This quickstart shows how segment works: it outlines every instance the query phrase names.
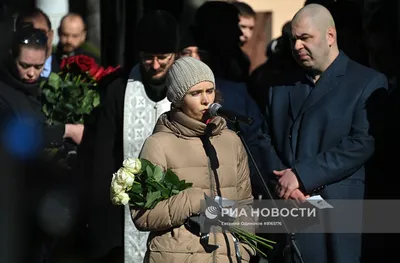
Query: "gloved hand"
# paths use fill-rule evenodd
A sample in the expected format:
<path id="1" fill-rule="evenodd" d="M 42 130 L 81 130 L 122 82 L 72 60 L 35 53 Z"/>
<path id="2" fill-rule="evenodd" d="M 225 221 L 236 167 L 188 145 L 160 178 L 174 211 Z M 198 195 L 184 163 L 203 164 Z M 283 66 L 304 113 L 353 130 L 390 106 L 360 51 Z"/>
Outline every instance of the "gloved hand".
<path id="1" fill-rule="evenodd" d="M 205 212 L 198 215 L 193 216 L 189 218 L 185 224 L 186 226 L 191 232 L 200 236 L 200 243 L 202 244 L 206 251 L 211 252 L 219 247 L 215 245 L 209 244 L 209 234 L 212 226 L 218 226 L 224 229 L 229 227 L 228 223 L 232 223 L 236 218 L 232 217 L 228 215 L 222 215 L 222 207 L 224 207 L 226 203 L 235 203 L 228 200 L 224 200 L 218 197 L 214 200 L 205 194 L 204 193 L 205 205 Z"/>

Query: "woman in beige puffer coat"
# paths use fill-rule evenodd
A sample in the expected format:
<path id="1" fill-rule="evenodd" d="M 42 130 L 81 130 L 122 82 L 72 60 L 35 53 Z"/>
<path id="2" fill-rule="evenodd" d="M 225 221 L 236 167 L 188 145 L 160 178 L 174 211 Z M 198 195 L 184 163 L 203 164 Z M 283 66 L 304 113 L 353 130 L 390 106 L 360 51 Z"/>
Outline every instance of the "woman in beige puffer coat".
<path id="1" fill-rule="evenodd" d="M 239 242 L 234 243 L 234 237 L 230 233 L 214 232 L 209 234 L 209 244 L 217 245 L 218 249 L 208 252 L 200 242 L 200 236 L 189 229 L 186 223 L 189 217 L 201 214 L 201 200 L 204 200 L 204 194 L 213 199 L 217 196 L 236 201 L 242 206 L 251 203 L 253 199 L 249 174 L 247 155 L 238 136 L 233 132 L 227 129 L 226 122 L 222 117 L 214 117 L 205 122 L 205 118 L 209 105 L 214 102 L 216 93 L 213 73 L 203 62 L 189 57 L 185 57 L 177 60 L 171 68 L 167 76 L 168 91 L 167 95 L 173 106 L 172 110 L 160 116 L 153 134 L 145 142 L 140 157 L 148 160 L 164 169 L 170 169 L 175 172 L 180 179 L 193 183 L 192 187 L 168 199 L 157 204 L 155 208 L 150 210 L 132 210 L 132 217 L 136 227 L 143 231 L 151 231 L 148 242 L 148 248 L 145 261 L 155 263 L 196 262 L 203 263 L 248 262 L 254 252 L 246 245 Z M 209 167 L 209 160 L 203 147 L 203 143 L 201 139 L 205 134 L 206 126 L 210 131 L 207 137 L 215 150 L 219 165 L 215 172 Z"/>

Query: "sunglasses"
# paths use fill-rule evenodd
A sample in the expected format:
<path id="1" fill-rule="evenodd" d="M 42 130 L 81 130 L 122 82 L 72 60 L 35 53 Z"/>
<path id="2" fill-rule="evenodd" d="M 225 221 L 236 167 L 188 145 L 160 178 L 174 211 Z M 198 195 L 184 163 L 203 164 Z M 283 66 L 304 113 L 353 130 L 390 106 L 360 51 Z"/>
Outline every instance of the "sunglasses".
<path id="1" fill-rule="evenodd" d="M 35 29 L 35 30 L 28 33 L 22 34 L 19 35 L 18 40 L 20 44 L 29 45 L 33 44 L 34 45 L 43 46 L 47 46 L 47 39 L 48 41 L 47 35 L 45 31 L 39 29 Z"/>

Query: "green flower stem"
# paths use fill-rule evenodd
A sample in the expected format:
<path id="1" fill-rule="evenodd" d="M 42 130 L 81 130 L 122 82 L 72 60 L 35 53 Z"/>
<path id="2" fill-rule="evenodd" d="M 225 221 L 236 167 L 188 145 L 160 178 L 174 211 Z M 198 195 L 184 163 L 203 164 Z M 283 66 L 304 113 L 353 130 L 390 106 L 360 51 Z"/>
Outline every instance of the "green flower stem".
<path id="1" fill-rule="evenodd" d="M 268 244 L 265 243 L 277 244 L 275 243 L 277 242 L 269 240 L 258 236 L 254 234 L 244 231 L 238 228 L 236 228 L 235 231 L 240 232 L 242 234 L 247 236 L 255 241 L 265 244 L 266 246 L 273 247 Z"/>
<path id="2" fill-rule="evenodd" d="M 258 236 L 254 234 L 247 232 L 235 227 L 231 227 L 232 232 L 237 234 L 246 238 L 246 240 L 250 239 L 251 240 L 261 244 L 262 245 L 272 250 L 273 248 L 270 244 L 266 244 L 268 243 L 266 242 L 276 244 L 276 242 L 265 239 Z"/>
<path id="3" fill-rule="evenodd" d="M 244 237 L 245 236 L 238 235 L 238 239 L 242 241 L 241 242 L 246 244 L 250 246 L 251 248 L 259 253 L 265 257 L 267 257 L 267 255 L 259 248 L 255 245 L 253 244 Z"/>
<path id="4" fill-rule="evenodd" d="M 261 254 L 265 257 L 267 257 L 267 255 L 257 247 L 258 246 L 252 243 L 252 242 L 247 239 L 248 238 L 238 233 L 235 234 L 238 236 L 239 240 L 242 240 L 242 242 L 247 244 L 248 245 L 253 249 L 260 253 Z"/>
<path id="5" fill-rule="evenodd" d="M 239 228 L 235 227 L 230 227 L 233 229 L 238 232 L 241 232 L 243 234 L 251 236 L 249 237 L 254 237 L 255 239 L 270 243 L 275 244 L 277 243 L 274 241 L 269 240 L 258 236 L 256 234 L 250 233 Z"/>
<path id="6" fill-rule="evenodd" d="M 76 80 L 76 84 L 79 84 L 81 79 L 81 75 L 79 74 Z"/>
<path id="7" fill-rule="evenodd" d="M 267 258 L 267 255 L 259 248 L 255 245 L 254 246 L 252 245 L 249 246 L 258 252 L 263 256 L 266 258 Z"/>

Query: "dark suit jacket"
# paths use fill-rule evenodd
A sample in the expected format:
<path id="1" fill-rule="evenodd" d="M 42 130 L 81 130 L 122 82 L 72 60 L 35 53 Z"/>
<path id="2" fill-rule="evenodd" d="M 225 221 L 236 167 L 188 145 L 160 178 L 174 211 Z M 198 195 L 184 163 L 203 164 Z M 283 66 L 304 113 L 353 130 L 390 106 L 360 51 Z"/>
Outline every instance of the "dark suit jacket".
<path id="1" fill-rule="evenodd" d="M 377 132 L 376 128 L 377 120 L 381 119 L 377 108 L 382 94 L 386 92 L 387 86 L 387 81 L 384 75 L 351 60 L 342 51 L 337 58 L 323 74 L 307 98 L 309 88 L 302 79 L 290 85 L 270 88 L 267 115 L 270 140 L 272 147 L 267 153 L 267 161 L 271 171 L 274 169 L 293 168 L 301 184 L 301 189 L 307 193 L 313 193 L 335 183 L 345 180 L 356 180 L 365 181 L 364 165 L 374 153 L 374 137 Z M 321 194 L 327 194 L 326 188 Z M 344 195 L 337 198 L 349 198 Z"/>
<path id="2" fill-rule="evenodd" d="M 239 124 L 244 139 L 262 175 L 265 173 L 262 160 L 265 148 L 268 148 L 268 140 L 265 140 L 265 120 L 260 110 L 254 100 L 250 96 L 247 91 L 247 85 L 243 82 L 236 82 L 216 77 L 216 87 L 221 93 L 222 98 L 221 105 L 226 109 L 251 117 L 255 121 L 250 125 Z M 260 194 L 266 197 L 266 194 L 261 182 L 250 159 L 249 161 L 251 174 L 253 195 L 256 197 Z M 235 124 L 229 121 L 227 122 L 228 128 L 236 132 L 237 128 Z"/>
<path id="3" fill-rule="evenodd" d="M 267 109 L 268 137 L 271 146 L 266 152 L 266 161 L 269 171 L 292 168 L 298 177 L 301 190 L 309 194 L 318 193 L 325 199 L 364 199 L 365 165 L 374 153 L 375 145 L 375 138 L 380 132 L 382 116 L 380 111 L 387 88 L 387 81 L 384 75 L 351 60 L 341 51 L 339 55 L 323 74 L 310 93 L 306 78 L 302 78 L 289 85 L 270 87 Z M 361 236 L 360 232 L 352 234 L 309 234 L 303 229 L 296 234 L 297 244 L 305 262 L 311 263 L 338 262 L 359 262 L 361 254 Z M 339 207 L 332 209 L 322 210 L 324 226 L 331 227 L 335 220 L 333 214 Z M 363 212 L 357 212 L 352 220 L 356 222 L 361 222 Z"/>
<path id="4" fill-rule="evenodd" d="M 58 73 L 60 72 L 60 62 L 56 59 L 54 54 L 52 54 L 53 58 L 52 56 L 51 71 L 51 72 Z"/>

